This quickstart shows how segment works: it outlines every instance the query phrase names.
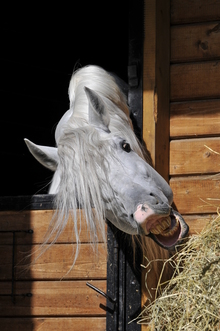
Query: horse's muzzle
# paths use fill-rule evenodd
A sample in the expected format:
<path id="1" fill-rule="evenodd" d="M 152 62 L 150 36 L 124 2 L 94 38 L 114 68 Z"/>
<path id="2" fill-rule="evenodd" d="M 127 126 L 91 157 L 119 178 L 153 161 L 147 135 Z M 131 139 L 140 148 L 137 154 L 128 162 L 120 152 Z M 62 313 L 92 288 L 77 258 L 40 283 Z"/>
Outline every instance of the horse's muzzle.
<path id="1" fill-rule="evenodd" d="M 171 208 L 170 208 L 168 212 L 162 215 L 155 213 L 155 211 L 146 204 L 139 204 L 133 216 L 135 221 L 140 225 L 142 229 L 144 234 L 151 237 L 155 242 L 164 248 L 169 249 L 173 249 L 176 245 L 180 243 L 180 240 L 184 238 L 187 234 L 189 229 L 182 216 Z"/>

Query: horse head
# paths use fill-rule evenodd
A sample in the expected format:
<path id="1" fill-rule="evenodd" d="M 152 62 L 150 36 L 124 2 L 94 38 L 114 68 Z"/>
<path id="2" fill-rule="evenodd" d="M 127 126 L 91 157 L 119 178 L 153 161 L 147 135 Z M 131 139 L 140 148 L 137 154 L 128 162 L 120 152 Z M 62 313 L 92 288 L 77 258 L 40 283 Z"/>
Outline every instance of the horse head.
<path id="1" fill-rule="evenodd" d="M 74 114 L 73 108 L 66 112 L 58 125 L 56 135 L 57 147 L 38 146 L 26 139 L 24 139 L 30 151 L 40 163 L 55 172 L 54 178 L 49 193 L 57 194 L 57 208 L 63 210 L 62 219 L 66 212 L 79 206 L 84 209 L 89 223 L 93 217 L 91 210 L 96 209 L 96 218 L 101 219 L 106 218 L 122 231 L 131 235 L 150 236 L 156 243 L 165 248 L 172 249 L 188 232 L 188 227 L 181 215 L 172 209 L 173 195 L 172 190 L 165 180 L 153 169 L 135 149 L 133 141 L 130 137 L 119 130 L 114 130 L 111 123 L 115 120 L 117 105 L 106 97 L 84 85 L 82 93 L 86 96 L 88 117 L 85 124 L 73 129 L 71 119 Z M 75 200 L 73 204 L 73 195 Z"/>

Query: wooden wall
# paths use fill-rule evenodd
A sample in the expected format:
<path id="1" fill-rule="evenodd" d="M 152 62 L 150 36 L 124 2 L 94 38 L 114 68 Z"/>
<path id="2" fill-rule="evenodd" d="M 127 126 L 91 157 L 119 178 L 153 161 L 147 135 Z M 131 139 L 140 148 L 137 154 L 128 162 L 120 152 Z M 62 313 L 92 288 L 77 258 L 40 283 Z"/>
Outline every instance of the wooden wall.
<path id="1" fill-rule="evenodd" d="M 216 212 L 219 205 L 220 179 L 219 173 L 220 167 L 220 147 L 220 30 L 220 1 L 203 0 L 197 1 L 191 1 L 171 0 L 170 63 L 170 166 L 169 170 L 170 176 L 170 184 L 174 193 L 174 201 L 177 208 L 184 216 L 190 227 L 190 233 L 194 233 L 201 229 L 212 214 Z"/>
<path id="2" fill-rule="evenodd" d="M 145 24 L 143 78 L 143 138 L 151 155 L 154 167 L 169 182 L 174 194 L 174 206 L 184 217 L 190 228 L 190 234 L 197 233 L 203 228 L 210 218 L 216 217 L 216 213 L 220 200 L 220 62 L 220 0 L 145 0 Z M 142 285 L 143 303 L 145 303 L 145 281 Z M 141 331 L 149 330 L 144 324 Z M 146 272 L 142 270 L 144 278 Z"/>
<path id="3" fill-rule="evenodd" d="M 75 248 L 73 231 L 70 222 L 54 246 L 50 248 L 29 268 L 25 271 L 25 265 L 30 264 L 36 256 L 36 252 L 48 227 L 53 211 L 47 210 L 34 210 L 20 212 L 12 211 L 0 212 L 0 231 L 23 230 L 33 229 L 33 234 L 21 232 L 15 234 L 15 271 L 14 294 L 21 294 L 32 293 L 32 297 L 24 296 L 15 296 L 15 304 L 10 296 L 0 296 L 0 319 L 1 331 L 17 330 L 36 331 L 48 331 L 87 330 L 102 331 L 106 330 L 106 312 L 99 305 L 106 305 L 105 299 L 93 290 L 86 286 L 87 280 L 106 293 L 107 259 L 104 244 L 100 241 L 98 245 L 98 258 L 90 245 L 85 225 L 83 224 L 80 238 L 82 243 L 79 256 L 73 269 L 70 270 L 73 258 L 73 252 Z M 12 266 L 12 251 L 13 237 L 12 233 L 0 233 L 0 294 L 11 294 Z M 32 255 L 25 259 L 31 253 Z"/>

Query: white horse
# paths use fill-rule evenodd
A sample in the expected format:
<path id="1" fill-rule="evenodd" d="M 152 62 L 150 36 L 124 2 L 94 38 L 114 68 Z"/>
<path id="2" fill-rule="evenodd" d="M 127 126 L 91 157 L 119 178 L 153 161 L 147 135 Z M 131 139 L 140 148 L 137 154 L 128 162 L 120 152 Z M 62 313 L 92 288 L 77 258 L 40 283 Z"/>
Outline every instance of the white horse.
<path id="1" fill-rule="evenodd" d="M 79 241 L 79 235 L 82 220 L 77 217 L 77 208 L 82 208 L 93 242 L 97 240 L 97 232 L 101 232 L 104 242 L 106 236 L 104 218 L 108 220 L 121 230 L 132 235 L 150 236 L 156 243 L 165 248 L 172 248 L 188 233 L 188 228 L 181 215 L 172 209 L 173 195 L 171 189 L 165 180 L 145 161 L 142 150 L 132 129 L 126 98 L 112 76 L 98 66 L 87 66 L 76 71 L 72 76 L 69 87 L 70 108 L 63 116 L 57 126 L 55 136 L 57 147 L 38 146 L 26 139 L 24 139 L 31 153 L 41 164 L 55 172 L 49 191 L 50 194 L 55 194 L 55 206 L 57 214 L 53 221 L 49 236 L 55 236 L 54 242 L 65 227 L 71 214 L 73 221 L 77 245 Z"/>

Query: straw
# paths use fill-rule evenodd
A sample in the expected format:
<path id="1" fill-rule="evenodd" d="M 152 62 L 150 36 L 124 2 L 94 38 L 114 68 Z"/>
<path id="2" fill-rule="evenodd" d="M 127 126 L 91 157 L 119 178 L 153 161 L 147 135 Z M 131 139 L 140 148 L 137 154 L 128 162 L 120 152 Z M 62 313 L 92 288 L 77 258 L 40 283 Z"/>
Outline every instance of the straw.
<path id="1" fill-rule="evenodd" d="M 217 216 L 214 220 L 210 221 L 200 234 L 190 237 L 187 243 L 183 244 L 178 252 L 164 263 L 163 271 L 168 262 L 174 267 L 174 274 L 170 281 L 166 284 L 159 283 L 156 291 L 159 297 L 143 309 L 142 313 L 137 318 L 137 323 L 148 325 L 149 330 L 169 331 L 190 330 L 194 331 L 199 330 L 205 331 L 212 330 L 220 330 L 220 215 L 217 211 Z"/>

